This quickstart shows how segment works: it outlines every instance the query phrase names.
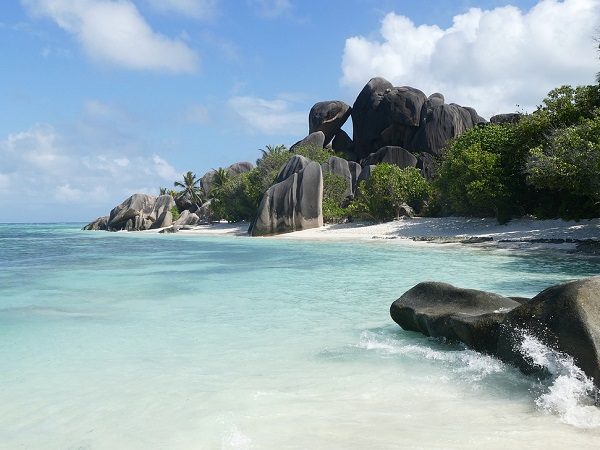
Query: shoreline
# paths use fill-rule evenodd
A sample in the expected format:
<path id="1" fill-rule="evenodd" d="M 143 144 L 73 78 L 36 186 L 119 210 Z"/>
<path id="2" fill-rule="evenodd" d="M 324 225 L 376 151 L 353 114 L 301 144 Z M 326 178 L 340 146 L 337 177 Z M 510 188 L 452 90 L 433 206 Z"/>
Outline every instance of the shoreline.
<path id="1" fill-rule="evenodd" d="M 455 217 L 431 218 L 418 217 L 401 219 L 383 223 L 355 222 L 340 224 L 328 224 L 321 227 L 277 235 L 260 237 L 264 239 L 276 239 L 318 241 L 355 241 L 392 240 L 414 245 L 441 244 L 449 244 L 502 249 L 547 250 L 600 256 L 600 218 L 578 221 L 564 221 L 559 219 L 541 220 L 530 218 L 515 219 L 504 225 L 499 225 L 495 219 Z M 226 236 L 249 237 L 247 233 L 249 223 L 219 223 L 182 228 L 177 234 L 193 236 Z"/>

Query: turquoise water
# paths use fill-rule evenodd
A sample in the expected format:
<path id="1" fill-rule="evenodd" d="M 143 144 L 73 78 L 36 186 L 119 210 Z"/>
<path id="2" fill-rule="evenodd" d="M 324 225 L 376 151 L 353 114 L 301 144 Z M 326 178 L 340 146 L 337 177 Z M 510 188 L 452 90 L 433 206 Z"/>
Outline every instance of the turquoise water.
<path id="1" fill-rule="evenodd" d="M 579 390 L 582 381 L 561 371 L 558 378 L 541 382 L 497 361 L 454 344 L 403 331 L 389 319 L 389 305 L 412 285 L 425 280 L 446 281 L 462 287 L 483 289 L 507 295 L 532 296 L 544 288 L 563 281 L 600 273 L 598 259 L 559 255 L 540 256 L 438 245 L 408 246 L 396 241 L 350 242 L 300 242 L 267 238 L 213 237 L 79 231 L 80 224 L 47 225 L 0 225 L 0 448 L 141 448 L 341 448 L 522 448 L 534 446 L 596 448 L 600 445 L 600 413 Z"/>

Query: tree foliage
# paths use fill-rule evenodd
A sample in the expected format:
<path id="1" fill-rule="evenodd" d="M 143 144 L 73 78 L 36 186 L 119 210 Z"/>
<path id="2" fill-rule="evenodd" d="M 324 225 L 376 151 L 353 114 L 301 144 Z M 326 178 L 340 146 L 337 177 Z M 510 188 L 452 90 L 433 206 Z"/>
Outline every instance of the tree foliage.
<path id="1" fill-rule="evenodd" d="M 468 130 L 462 135 L 449 142 L 445 156 L 441 163 L 435 185 L 437 192 L 448 204 L 450 211 L 466 215 L 495 216 L 502 223 L 507 222 L 519 203 L 525 187 L 525 181 L 521 171 L 525 158 L 524 154 L 516 144 L 515 129 L 512 124 L 497 125 L 490 124 L 485 127 L 478 127 Z"/>
<path id="2" fill-rule="evenodd" d="M 200 185 L 202 180 L 196 178 L 196 175 L 192 171 L 188 171 L 187 173 L 183 175 L 183 181 L 175 181 L 173 186 L 182 188 L 182 190 L 176 193 L 179 195 L 185 195 L 189 196 L 190 200 L 198 206 L 202 204 L 203 200 L 203 192 Z"/>
<path id="3" fill-rule="evenodd" d="M 346 194 L 348 187 L 347 181 L 342 176 L 328 172 L 324 172 L 323 175 L 323 200 L 322 204 L 323 218 L 324 222 L 329 223 L 335 223 L 343 221 L 347 217 L 347 212 L 345 207 L 346 199 Z"/>
<path id="4" fill-rule="evenodd" d="M 350 212 L 353 216 L 381 221 L 391 220 L 399 217 L 404 205 L 417 206 L 421 205 L 430 197 L 430 187 L 428 183 L 422 176 L 418 169 L 411 167 L 402 169 L 395 165 L 387 163 L 381 163 L 374 167 L 368 180 L 363 180 L 359 185 L 360 194 L 353 201 L 350 206 Z"/>

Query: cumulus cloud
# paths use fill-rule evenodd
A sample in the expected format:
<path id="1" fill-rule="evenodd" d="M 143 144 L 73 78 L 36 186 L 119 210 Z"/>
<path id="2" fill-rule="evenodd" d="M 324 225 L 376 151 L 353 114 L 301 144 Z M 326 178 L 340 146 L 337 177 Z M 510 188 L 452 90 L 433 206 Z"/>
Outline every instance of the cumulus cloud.
<path id="1" fill-rule="evenodd" d="M 195 72 L 198 68 L 199 56 L 181 40 L 169 38 L 153 31 L 132 2 L 127 0 L 116 2 L 104 0 L 21 0 L 23 4 L 33 16 L 50 18 L 60 27 L 69 33 L 73 34 L 91 59 L 99 63 L 106 63 L 130 69 L 145 70 L 157 70 L 175 72 Z"/>
<path id="2" fill-rule="evenodd" d="M 267 100 L 250 96 L 235 96 L 229 99 L 228 104 L 230 108 L 243 122 L 251 132 L 256 132 L 263 133 L 267 135 L 301 135 L 307 131 L 307 115 L 306 111 L 293 111 L 293 103 L 287 95 L 273 100 Z"/>
<path id="3" fill-rule="evenodd" d="M 600 3 L 596 0 L 541 0 L 530 11 L 523 11 L 513 6 L 498 7 L 492 10 L 473 8 L 463 14 L 455 16 L 451 27 L 443 29 L 435 25 L 416 25 L 408 18 L 391 12 L 381 21 L 380 38 L 374 39 L 358 36 L 347 39 L 343 56 L 341 85 L 359 91 L 373 76 L 382 76 L 396 85 L 410 85 L 430 94 L 436 92 L 444 93 L 447 101 L 475 107 L 481 115 L 489 117 L 493 114 L 521 110 L 532 112 L 550 90 L 564 84 L 578 85 L 592 83 L 598 70 L 596 48 L 593 38 L 600 19 Z"/>
<path id="4" fill-rule="evenodd" d="M 73 218 L 80 212 L 80 218 L 90 219 L 99 214 L 106 214 L 114 206 L 130 195 L 140 191 L 157 195 L 159 183 L 170 185 L 181 175 L 170 163 L 157 154 L 141 154 L 126 147 L 112 148 L 82 148 L 73 144 L 50 124 L 36 124 L 27 130 L 10 134 L 0 142 L 0 202 L 27 220 L 38 220 L 41 216 L 48 220 L 62 220 L 66 216 Z M 64 216 L 56 212 L 55 204 L 63 205 L 65 209 Z M 152 186 L 140 190 L 139 186 Z M 10 220 L 10 216 L 3 219 Z"/>
<path id="5" fill-rule="evenodd" d="M 211 19 L 216 13 L 218 4 L 218 0 L 148 0 L 148 2 L 155 10 L 162 12 L 173 12 L 197 19 Z"/>

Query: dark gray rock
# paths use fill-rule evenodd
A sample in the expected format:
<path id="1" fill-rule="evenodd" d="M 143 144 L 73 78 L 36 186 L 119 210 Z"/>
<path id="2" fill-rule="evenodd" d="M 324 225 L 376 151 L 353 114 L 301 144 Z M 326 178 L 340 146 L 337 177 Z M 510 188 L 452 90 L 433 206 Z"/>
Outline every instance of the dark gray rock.
<path id="1" fill-rule="evenodd" d="M 461 341 L 476 350 L 486 352 L 518 367 L 526 373 L 537 372 L 541 374 L 552 372 L 551 365 L 565 355 L 572 358 L 575 364 L 600 388 L 600 275 L 590 278 L 564 283 L 548 288 L 530 300 L 504 297 L 487 292 L 458 288 L 445 283 L 427 282 L 418 284 L 404 294 L 390 306 L 391 318 L 404 329 L 421 332 L 426 335 Z M 548 349 L 540 353 L 540 344 Z"/>
<path id="2" fill-rule="evenodd" d="M 525 336 L 529 335 L 556 351 L 572 356 L 574 363 L 595 381 L 596 386 L 600 386 L 600 276 L 565 283 L 546 289 L 529 301 L 508 313 L 506 319 L 499 330 L 496 354 L 502 359 L 516 365 L 525 371 L 536 371 L 541 368 L 528 356 L 528 352 L 522 350 Z"/>
<path id="3" fill-rule="evenodd" d="M 172 222 L 171 208 L 176 204 L 170 195 L 164 195 L 157 197 L 139 193 L 133 195 L 111 211 L 107 223 L 107 230 L 112 231 L 126 230 L 129 231 L 139 231 L 166 226 L 170 226 Z"/>
<path id="4" fill-rule="evenodd" d="M 352 192 L 354 193 L 358 184 L 358 179 L 362 171 L 362 166 L 356 162 L 350 161 L 349 160 L 348 165 L 352 180 Z"/>
<path id="5" fill-rule="evenodd" d="M 312 133 L 311 133 L 303 139 L 297 142 L 290 147 L 290 151 L 293 152 L 299 148 L 305 147 L 320 148 L 325 148 L 325 134 L 321 131 L 317 131 Z"/>
<path id="6" fill-rule="evenodd" d="M 331 156 L 326 163 L 321 164 L 323 174 L 327 173 L 331 173 L 339 176 L 343 178 L 346 182 L 347 188 L 344 194 L 345 198 L 351 198 L 354 192 L 353 185 L 353 179 L 352 175 L 350 171 L 349 163 L 345 159 L 335 156 Z"/>
<path id="7" fill-rule="evenodd" d="M 322 204 L 323 188 L 322 170 L 320 164 L 311 161 L 307 166 L 298 172 L 291 175 L 284 180 L 270 187 L 264 195 L 258 210 L 256 218 L 249 230 L 252 236 L 260 236 L 278 234 L 323 226 Z"/>
<path id="8" fill-rule="evenodd" d="M 285 180 L 294 174 L 300 172 L 306 168 L 312 161 L 309 159 L 301 155 L 295 155 L 287 161 L 281 168 L 278 174 L 275 179 L 273 184 L 279 183 Z"/>
<path id="9" fill-rule="evenodd" d="M 431 282 L 424 282 L 417 285 L 405 293 L 391 305 L 390 312 L 392 319 L 404 329 L 420 332 L 428 336 L 458 340 L 479 351 L 493 352 L 495 348 L 496 334 L 499 325 L 505 317 L 507 312 L 519 306 L 519 302 L 496 294 L 469 289 L 457 288 L 447 283 Z"/>
<path id="10" fill-rule="evenodd" d="M 383 107 L 387 114 L 393 122 L 403 125 L 417 127 L 420 125 L 421 113 L 423 106 L 426 102 L 427 98 L 423 92 L 417 89 L 407 86 L 395 87 L 385 91 L 383 99 Z"/>
<path id="11" fill-rule="evenodd" d="M 343 154 L 346 159 L 352 161 L 356 161 L 356 156 L 354 152 L 354 144 L 352 140 L 344 130 L 339 130 L 335 136 L 332 142 L 332 148 L 334 152 Z"/>
<path id="12" fill-rule="evenodd" d="M 429 152 L 436 156 L 442 154 L 441 152 L 448 140 L 461 134 L 467 129 L 467 124 L 463 122 L 464 113 L 458 105 L 441 104 L 428 109 L 425 119 L 414 138 L 411 147 L 411 151 L 420 152 Z"/>
<path id="13" fill-rule="evenodd" d="M 347 120 L 351 113 L 351 109 L 349 105 L 342 101 L 326 101 L 316 103 L 311 109 L 309 113 L 309 134 L 319 131 L 324 132 L 324 145 L 329 144 L 336 135 Z"/>
<path id="14" fill-rule="evenodd" d="M 98 218 L 82 228 L 82 230 L 102 231 L 106 231 L 108 228 L 108 222 L 109 216 L 104 216 Z"/>
<path id="15" fill-rule="evenodd" d="M 191 226 L 199 224 L 201 222 L 200 218 L 197 214 L 193 213 L 188 210 L 184 210 L 174 224 L 175 227 L 187 226 Z"/>
<path id="16" fill-rule="evenodd" d="M 436 168 L 436 162 L 435 157 L 431 154 L 426 152 L 422 152 L 417 159 L 417 163 L 416 167 L 421 170 L 421 174 L 425 179 L 430 180 L 434 177 Z"/>
<path id="17" fill-rule="evenodd" d="M 473 126 L 477 126 L 482 125 L 487 123 L 486 119 L 480 116 L 474 108 L 470 107 L 464 107 L 465 106 L 461 107 L 463 108 L 469 112 Z"/>
<path id="18" fill-rule="evenodd" d="M 379 77 L 374 77 L 364 87 L 353 104 L 352 111 L 354 151 L 358 159 L 363 159 L 381 147 L 381 133 L 390 126 L 391 120 L 388 114 L 389 110 L 382 102 L 387 90 L 393 89 L 393 85 L 388 81 Z"/>
<path id="19" fill-rule="evenodd" d="M 368 165 L 363 167 L 362 168 L 362 169 L 357 180 L 356 188 L 355 189 L 354 196 L 356 197 L 360 196 L 360 185 L 362 181 L 363 181 L 367 182 L 370 178 L 372 170 L 375 168 L 375 165 Z"/>
<path id="20" fill-rule="evenodd" d="M 498 124 L 511 123 L 518 123 L 521 119 L 523 114 L 519 113 L 504 113 L 506 114 L 501 114 L 495 115 L 490 118 L 490 123 Z"/>
<path id="21" fill-rule="evenodd" d="M 408 86 L 395 87 L 386 91 L 383 98 L 382 105 L 386 113 L 389 124 L 381 133 L 381 146 L 400 146 L 406 148 L 410 145 L 420 125 L 422 110 L 427 100 L 425 94 L 419 90 Z"/>
<path id="22" fill-rule="evenodd" d="M 363 165 L 367 166 L 370 165 L 375 165 L 384 162 L 397 165 L 401 168 L 412 167 L 416 167 L 417 163 L 417 158 L 405 149 L 401 147 L 393 146 L 385 146 L 376 151 L 377 152 L 370 155 L 363 161 Z"/>
<path id="23" fill-rule="evenodd" d="M 179 211 L 189 210 L 190 212 L 194 212 L 198 207 L 192 200 L 188 192 L 183 192 L 182 194 L 176 197 L 175 202 L 177 207 Z"/>

